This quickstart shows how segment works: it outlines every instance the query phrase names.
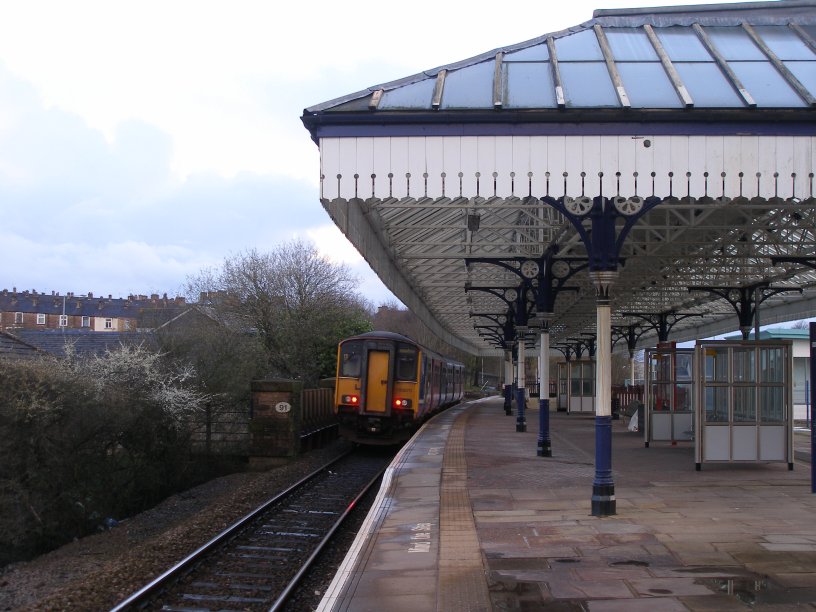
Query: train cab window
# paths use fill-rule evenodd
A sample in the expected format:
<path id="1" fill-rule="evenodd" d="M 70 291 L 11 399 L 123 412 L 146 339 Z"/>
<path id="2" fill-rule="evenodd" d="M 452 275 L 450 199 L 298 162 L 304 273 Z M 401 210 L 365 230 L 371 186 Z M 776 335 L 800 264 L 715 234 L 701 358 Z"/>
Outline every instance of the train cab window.
<path id="1" fill-rule="evenodd" d="M 340 377 L 346 377 L 359 378 L 361 374 L 362 356 L 362 342 L 347 342 L 342 345 L 340 360 Z"/>
<path id="2" fill-rule="evenodd" d="M 416 348 L 408 345 L 399 344 L 397 349 L 396 372 L 396 379 L 404 381 L 417 381 L 418 352 Z"/>

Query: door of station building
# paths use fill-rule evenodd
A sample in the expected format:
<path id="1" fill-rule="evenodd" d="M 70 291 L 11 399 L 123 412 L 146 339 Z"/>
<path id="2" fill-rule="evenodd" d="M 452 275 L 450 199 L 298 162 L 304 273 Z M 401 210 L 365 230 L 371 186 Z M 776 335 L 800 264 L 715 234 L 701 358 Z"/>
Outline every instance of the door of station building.
<path id="1" fill-rule="evenodd" d="M 585 360 L 583 361 L 572 361 L 568 363 L 569 389 L 569 396 L 567 406 L 568 413 L 595 413 L 595 361 Z"/>
<path id="2" fill-rule="evenodd" d="M 569 383 L 568 372 L 568 362 L 558 362 L 557 379 L 557 411 L 566 411 L 568 406 L 568 400 L 569 396 L 568 387 Z"/>
<path id="3" fill-rule="evenodd" d="M 694 440 L 694 371 L 693 367 L 694 349 L 679 349 L 666 347 L 646 350 L 646 368 L 644 441 L 647 448 L 652 441 L 667 441 L 672 442 Z"/>
<path id="4" fill-rule="evenodd" d="M 703 462 L 788 462 L 789 470 L 793 468 L 792 354 L 791 341 L 764 341 L 709 341 L 698 343 L 696 350 L 696 367 L 698 384 L 696 466 L 698 470 Z"/>
<path id="5" fill-rule="evenodd" d="M 390 355 L 389 351 L 371 350 L 368 353 L 367 379 L 366 390 L 365 408 L 367 412 L 386 412 L 388 405 L 388 386 Z"/>

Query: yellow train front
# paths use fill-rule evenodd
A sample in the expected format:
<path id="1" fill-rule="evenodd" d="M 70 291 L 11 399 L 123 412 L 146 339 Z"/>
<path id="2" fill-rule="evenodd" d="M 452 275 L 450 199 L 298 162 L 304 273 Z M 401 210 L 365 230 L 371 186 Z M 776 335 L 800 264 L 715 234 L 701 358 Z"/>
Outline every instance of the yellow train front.
<path id="1" fill-rule="evenodd" d="M 384 445 L 401 443 L 408 439 L 428 416 L 461 400 L 463 392 L 464 367 L 461 363 L 444 357 L 426 349 L 407 337 L 391 332 L 369 332 L 342 340 L 338 346 L 337 375 L 335 393 L 335 410 L 341 436 L 358 443 Z"/>

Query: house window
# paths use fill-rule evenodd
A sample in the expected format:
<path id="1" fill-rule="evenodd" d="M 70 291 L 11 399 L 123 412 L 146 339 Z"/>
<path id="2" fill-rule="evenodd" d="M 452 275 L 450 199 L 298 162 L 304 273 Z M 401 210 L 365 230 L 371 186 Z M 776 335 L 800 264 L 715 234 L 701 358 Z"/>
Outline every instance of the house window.
<path id="1" fill-rule="evenodd" d="M 123 324 L 124 326 L 124 330 L 129 331 L 131 328 L 131 321 L 127 319 L 125 319 Z"/>
<path id="2" fill-rule="evenodd" d="M 68 316 L 66 315 L 60 315 L 59 320 L 59 326 L 62 327 L 66 327 L 68 324 Z"/>
<path id="3" fill-rule="evenodd" d="M 23 313 L 21 312 L 15 312 L 15 323 L 23 323 Z"/>
<path id="4" fill-rule="evenodd" d="M 45 325 L 46 323 L 46 314 L 42 313 L 37 313 L 37 319 L 36 321 L 38 325 Z"/>
<path id="5" fill-rule="evenodd" d="M 113 319 L 109 318 L 106 318 L 105 321 L 105 326 L 104 324 L 105 329 L 112 329 L 113 327 Z"/>
<path id="6" fill-rule="evenodd" d="M 81 319 L 81 327 L 86 328 L 86 327 L 90 327 L 91 321 L 91 320 L 90 316 L 82 316 Z"/>

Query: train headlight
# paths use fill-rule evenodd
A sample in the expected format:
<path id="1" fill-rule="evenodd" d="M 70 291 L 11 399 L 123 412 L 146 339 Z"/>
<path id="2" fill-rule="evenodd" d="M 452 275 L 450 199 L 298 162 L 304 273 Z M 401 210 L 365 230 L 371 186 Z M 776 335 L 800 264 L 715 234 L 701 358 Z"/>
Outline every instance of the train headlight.
<path id="1" fill-rule="evenodd" d="M 411 399 L 406 399 L 398 398 L 394 400 L 394 407 L 404 409 L 411 407 Z"/>
<path id="2" fill-rule="evenodd" d="M 342 403 L 350 405 L 359 405 L 359 396 L 355 395 L 342 395 Z"/>

